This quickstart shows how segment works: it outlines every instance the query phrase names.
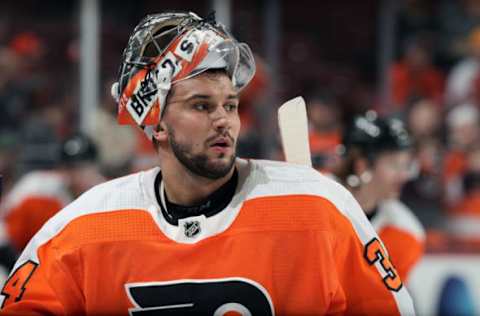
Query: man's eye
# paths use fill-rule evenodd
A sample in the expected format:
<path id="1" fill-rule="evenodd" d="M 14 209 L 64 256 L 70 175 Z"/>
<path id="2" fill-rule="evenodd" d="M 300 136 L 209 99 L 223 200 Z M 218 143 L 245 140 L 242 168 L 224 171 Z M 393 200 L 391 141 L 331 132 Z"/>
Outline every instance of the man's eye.
<path id="1" fill-rule="evenodd" d="M 236 110 L 238 106 L 235 104 L 229 104 L 225 105 L 225 107 L 226 111 L 231 112 L 235 111 Z"/>
<path id="2" fill-rule="evenodd" d="M 209 110 L 208 109 L 208 105 L 203 103 L 197 103 L 199 104 L 194 104 L 194 109 L 201 111 Z"/>

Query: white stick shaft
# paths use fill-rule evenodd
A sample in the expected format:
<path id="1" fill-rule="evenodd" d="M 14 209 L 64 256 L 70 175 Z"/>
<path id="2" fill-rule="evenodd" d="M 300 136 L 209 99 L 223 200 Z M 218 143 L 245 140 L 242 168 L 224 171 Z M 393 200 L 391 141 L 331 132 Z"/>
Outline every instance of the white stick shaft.
<path id="1" fill-rule="evenodd" d="M 284 154 L 286 161 L 305 165 L 312 166 L 311 160 L 311 156 L 308 133 L 308 122 L 305 102 L 302 97 L 297 97 L 284 103 L 278 110 L 278 118 Z"/>

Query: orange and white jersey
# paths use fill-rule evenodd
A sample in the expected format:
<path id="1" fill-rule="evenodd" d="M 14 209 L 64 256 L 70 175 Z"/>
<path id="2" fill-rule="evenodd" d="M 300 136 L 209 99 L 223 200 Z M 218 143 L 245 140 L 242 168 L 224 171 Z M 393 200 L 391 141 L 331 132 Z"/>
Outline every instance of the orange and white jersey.
<path id="1" fill-rule="evenodd" d="M 370 219 L 372 225 L 382 240 L 395 267 L 403 281 L 407 282 L 409 273 L 422 256 L 424 252 L 425 244 L 425 232 L 423 226 L 408 207 L 397 199 L 389 199 L 380 204 L 374 217 Z"/>
<path id="2" fill-rule="evenodd" d="M 85 193 L 50 220 L 30 242 L 16 264 L 0 295 L 1 315 L 144 315 L 159 312 L 178 315 L 410 315 L 415 313 L 409 294 L 389 260 L 375 232 L 357 203 L 345 188 L 308 167 L 278 162 L 237 159 L 239 177 L 236 193 L 224 210 L 210 217 L 198 216 L 180 219 L 178 225 L 172 225 L 162 216 L 155 192 L 160 189 L 153 184 L 161 169 L 156 168 L 114 180 L 97 186 Z"/>
<path id="3" fill-rule="evenodd" d="M 66 180 L 59 174 L 52 171 L 33 171 L 23 176 L 19 181 L 6 196 L 1 207 L 0 215 L 3 219 L 5 223 L 5 227 L 8 238 L 18 251 L 22 251 L 28 242 L 47 220 L 73 200 L 67 190 Z"/>

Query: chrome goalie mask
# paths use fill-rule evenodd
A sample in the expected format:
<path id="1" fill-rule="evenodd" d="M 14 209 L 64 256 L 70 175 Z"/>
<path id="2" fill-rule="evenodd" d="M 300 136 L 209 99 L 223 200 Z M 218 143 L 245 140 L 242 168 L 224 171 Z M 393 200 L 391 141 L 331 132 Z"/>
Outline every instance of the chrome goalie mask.
<path id="1" fill-rule="evenodd" d="M 222 25 L 216 22 L 213 15 L 203 19 L 193 13 L 180 13 L 171 12 L 146 16 L 135 28 L 123 53 L 118 82 L 114 83 L 112 87 L 112 95 L 118 103 L 118 120 L 120 124 L 131 124 L 140 126 L 151 140 L 154 128 L 158 124 L 165 109 L 165 101 L 173 83 L 195 76 L 209 69 L 225 69 L 230 77 L 235 88 L 239 91 L 249 83 L 255 72 L 255 65 L 253 56 L 247 44 L 238 42 Z"/>

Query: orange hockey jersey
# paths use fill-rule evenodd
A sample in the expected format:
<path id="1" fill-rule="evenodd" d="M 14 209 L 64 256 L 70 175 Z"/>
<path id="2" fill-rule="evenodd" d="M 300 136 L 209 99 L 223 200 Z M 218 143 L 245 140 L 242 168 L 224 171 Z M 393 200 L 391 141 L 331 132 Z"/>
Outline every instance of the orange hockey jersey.
<path id="1" fill-rule="evenodd" d="M 46 221 L 74 199 L 67 190 L 67 186 L 63 177 L 59 174 L 52 171 L 33 171 L 22 177 L 5 198 L 0 214 L 4 221 L 7 234 L 10 241 L 13 245 L 19 251 L 23 250 L 27 243 L 42 226 Z"/>
<path id="2" fill-rule="evenodd" d="M 392 260 L 402 280 L 408 282 L 408 276 L 410 272 L 423 255 L 425 246 L 425 232 L 422 225 L 409 208 L 397 199 L 391 199 L 385 201 L 379 205 L 377 213 L 370 221 L 386 247 L 391 260 Z"/>
<path id="3" fill-rule="evenodd" d="M 237 191 L 227 207 L 211 217 L 199 216 L 180 219 L 178 226 L 169 224 L 162 215 L 156 196 L 155 177 L 161 172 L 158 168 L 114 180 L 91 189 L 51 219 L 31 241 L 17 262 L 0 295 L 1 315 L 178 315 L 414 315 L 410 296 L 388 258 L 376 234 L 363 212 L 347 190 L 308 167 L 278 162 L 237 159 L 239 177 Z"/>

